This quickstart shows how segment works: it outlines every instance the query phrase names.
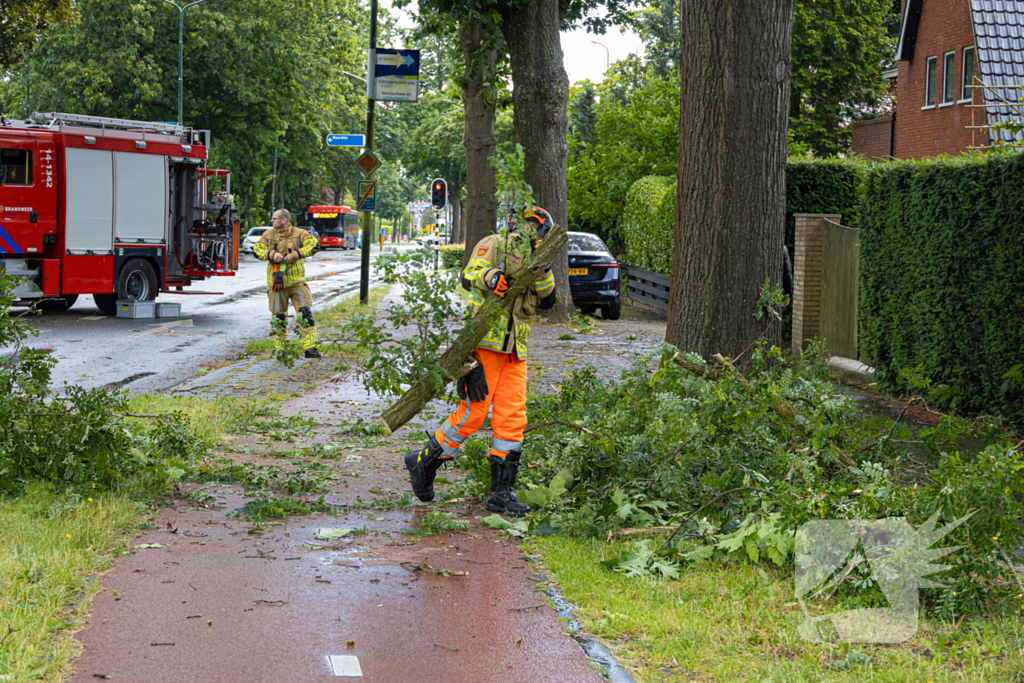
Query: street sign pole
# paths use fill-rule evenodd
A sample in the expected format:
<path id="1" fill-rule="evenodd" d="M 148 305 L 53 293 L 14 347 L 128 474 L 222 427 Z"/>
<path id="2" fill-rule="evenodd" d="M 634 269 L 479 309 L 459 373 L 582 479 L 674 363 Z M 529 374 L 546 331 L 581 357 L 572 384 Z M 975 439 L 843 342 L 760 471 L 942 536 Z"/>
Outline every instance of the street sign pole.
<path id="1" fill-rule="evenodd" d="M 375 95 L 374 90 L 376 55 L 378 0 L 371 0 L 370 41 L 368 64 L 367 89 L 366 149 L 372 152 L 373 148 L 374 136 Z M 362 242 L 360 279 L 360 305 L 368 305 L 369 276 L 371 234 L 372 228 L 372 213 L 365 211 L 361 213 Z"/>

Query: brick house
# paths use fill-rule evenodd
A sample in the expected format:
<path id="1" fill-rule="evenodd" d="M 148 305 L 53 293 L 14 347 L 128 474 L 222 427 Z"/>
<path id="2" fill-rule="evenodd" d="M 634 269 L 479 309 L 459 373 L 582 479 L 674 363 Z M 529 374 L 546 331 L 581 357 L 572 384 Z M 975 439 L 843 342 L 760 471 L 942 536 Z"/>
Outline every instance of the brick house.
<path id="1" fill-rule="evenodd" d="M 888 117 L 855 122 L 852 126 L 852 151 L 870 159 L 931 157 L 943 154 L 958 154 L 973 148 L 984 148 L 990 145 L 990 135 L 1012 140 L 1012 134 L 992 131 L 991 126 L 1001 121 L 1024 120 L 1024 105 L 1018 104 L 1024 93 L 1019 86 L 1024 83 L 1024 0 L 904 0 L 900 36 L 896 56 L 897 68 L 884 74 L 897 91 L 895 113 Z M 1017 106 L 997 106 L 1008 102 Z"/>

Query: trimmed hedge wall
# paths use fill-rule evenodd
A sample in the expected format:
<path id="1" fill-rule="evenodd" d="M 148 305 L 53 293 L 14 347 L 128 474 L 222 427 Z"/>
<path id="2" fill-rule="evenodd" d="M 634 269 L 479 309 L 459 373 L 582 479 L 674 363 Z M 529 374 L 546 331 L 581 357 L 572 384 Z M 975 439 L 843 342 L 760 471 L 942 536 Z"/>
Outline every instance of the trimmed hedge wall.
<path id="1" fill-rule="evenodd" d="M 868 165 L 862 161 L 842 159 L 790 159 L 787 163 L 786 229 L 786 244 L 792 259 L 795 239 L 795 213 L 818 213 L 841 214 L 843 224 L 854 228 L 859 227 L 861 212 L 860 204 L 863 191 L 863 181 Z"/>
<path id="2" fill-rule="evenodd" d="M 465 251 L 465 244 L 453 244 L 449 245 L 443 245 L 439 247 L 440 255 L 442 266 L 447 269 L 457 270 L 461 270 Z"/>
<path id="3" fill-rule="evenodd" d="M 676 179 L 665 176 L 646 176 L 636 181 L 629 189 L 621 223 L 625 239 L 626 261 L 631 265 L 667 275 L 671 273 L 671 263 L 674 240 L 674 226 L 676 199 Z"/>
<path id="4" fill-rule="evenodd" d="M 830 159 L 790 159 L 787 163 L 786 244 L 792 259 L 795 227 L 794 213 L 842 213 L 844 224 L 854 228 L 859 226 L 862 183 L 867 164 L 858 160 Z M 671 273 L 676 194 L 676 178 L 661 176 L 647 176 L 637 181 L 629 190 L 621 224 L 625 235 L 626 261 L 630 264 L 667 275 Z"/>
<path id="5" fill-rule="evenodd" d="M 861 236 L 861 350 L 864 360 L 878 370 L 881 379 L 893 383 L 903 368 L 916 368 L 935 385 L 946 384 L 946 398 L 958 398 L 962 408 L 1022 415 L 1021 382 L 1004 379 L 1005 374 L 1024 360 L 1024 154 L 1001 156 L 974 156 L 926 162 L 897 162 L 872 166 L 867 174 Z"/>

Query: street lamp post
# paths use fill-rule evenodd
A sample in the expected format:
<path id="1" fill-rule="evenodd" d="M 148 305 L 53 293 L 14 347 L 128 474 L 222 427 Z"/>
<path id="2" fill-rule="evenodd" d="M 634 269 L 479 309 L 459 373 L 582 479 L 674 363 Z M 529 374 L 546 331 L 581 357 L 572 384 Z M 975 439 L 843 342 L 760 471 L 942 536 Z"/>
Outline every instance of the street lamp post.
<path id="1" fill-rule="evenodd" d="M 183 15 L 185 10 L 194 5 L 200 4 L 206 0 L 196 0 L 183 6 L 180 6 L 171 0 L 163 0 L 165 3 L 170 4 L 179 10 L 179 66 L 178 89 L 178 112 L 177 123 L 182 126 L 183 120 Z"/>
<path id="2" fill-rule="evenodd" d="M 610 67 L 610 51 L 608 47 L 602 43 L 598 41 L 592 41 L 591 40 L 592 44 L 596 44 L 602 46 L 606 51 L 606 74 Z"/>

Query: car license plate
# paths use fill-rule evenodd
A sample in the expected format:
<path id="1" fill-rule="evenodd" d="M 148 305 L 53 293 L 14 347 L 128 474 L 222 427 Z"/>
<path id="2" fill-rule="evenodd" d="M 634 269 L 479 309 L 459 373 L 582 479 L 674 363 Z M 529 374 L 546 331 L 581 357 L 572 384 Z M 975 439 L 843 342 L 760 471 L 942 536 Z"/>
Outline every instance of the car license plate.
<path id="1" fill-rule="evenodd" d="M 570 268 L 568 274 L 571 276 L 577 275 L 584 276 L 588 274 L 588 268 Z"/>

